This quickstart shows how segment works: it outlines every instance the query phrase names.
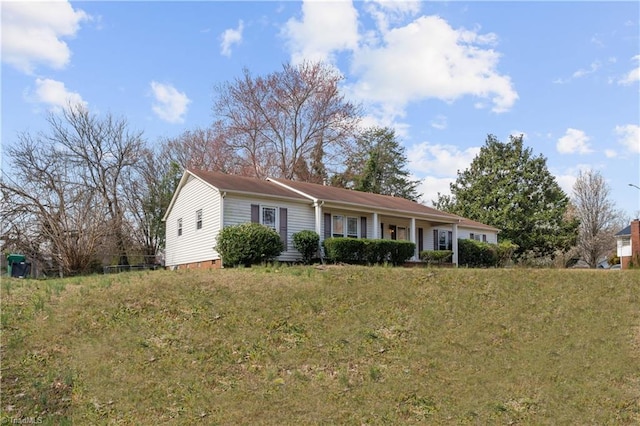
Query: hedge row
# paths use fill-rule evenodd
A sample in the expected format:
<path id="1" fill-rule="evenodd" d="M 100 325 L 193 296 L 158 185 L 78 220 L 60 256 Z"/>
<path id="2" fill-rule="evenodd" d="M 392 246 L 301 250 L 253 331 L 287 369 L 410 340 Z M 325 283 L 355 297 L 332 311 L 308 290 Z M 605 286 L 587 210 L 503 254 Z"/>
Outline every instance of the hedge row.
<path id="1" fill-rule="evenodd" d="M 340 237 L 329 238 L 324 240 L 323 244 L 325 255 L 328 261 L 336 263 L 367 264 L 377 264 L 390 263 L 395 266 L 403 264 L 413 256 L 415 251 L 415 243 L 404 241 L 376 239 L 360 239 Z"/>
<path id="2" fill-rule="evenodd" d="M 511 259 L 518 246 L 508 241 L 504 241 L 498 244 L 493 244 L 466 239 L 458 239 L 458 262 L 459 266 L 474 267 L 497 267 L 506 265 Z"/>

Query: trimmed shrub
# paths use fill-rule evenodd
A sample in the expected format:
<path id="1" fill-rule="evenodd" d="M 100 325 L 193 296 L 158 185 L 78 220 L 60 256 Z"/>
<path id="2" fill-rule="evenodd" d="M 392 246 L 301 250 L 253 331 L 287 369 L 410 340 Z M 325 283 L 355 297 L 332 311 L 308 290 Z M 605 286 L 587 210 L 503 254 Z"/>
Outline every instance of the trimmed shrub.
<path id="1" fill-rule="evenodd" d="M 293 245 L 296 250 L 301 253 L 303 262 L 306 264 L 310 264 L 313 259 L 317 257 L 319 245 L 320 237 L 315 231 L 305 230 L 293 234 Z"/>
<path id="2" fill-rule="evenodd" d="M 243 223 L 245 224 L 236 225 L 223 228 L 218 235 L 217 244 L 214 249 L 219 252 L 222 258 L 224 266 L 233 266 L 242 265 L 249 266 L 253 264 L 258 264 L 272 260 L 281 254 L 284 248 L 283 244 L 278 233 L 273 229 L 257 223 Z"/>
<path id="3" fill-rule="evenodd" d="M 420 259 L 427 263 L 429 265 L 433 265 L 435 264 L 440 265 L 447 262 L 451 262 L 453 253 L 453 251 L 449 250 L 425 250 L 420 253 Z"/>
<path id="4" fill-rule="evenodd" d="M 392 243 L 390 254 L 390 259 L 391 263 L 395 266 L 402 265 L 414 255 L 415 249 L 416 244 L 408 241 L 392 241 L 393 245 Z"/>
<path id="5" fill-rule="evenodd" d="M 333 237 L 324 240 L 323 244 L 326 258 L 331 262 L 335 263 L 339 262 L 348 263 L 364 263 L 365 244 L 363 239 L 359 239 L 342 237 Z"/>
<path id="6" fill-rule="evenodd" d="M 413 256 L 416 244 L 406 241 L 358 239 L 338 237 L 336 238 L 329 238 L 323 241 L 326 258 L 331 262 L 337 262 L 361 264 L 381 264 L 386 262 L 390 262 L 394 265 L 401 265 Z"/>
<path id="7" fill-rule="evenodd" d="M 497 245 L 477 241 L 468 239 L 458 239 L 458 263 L 460 266 L 475 267 L 494 267 L 498 264 Z"/>

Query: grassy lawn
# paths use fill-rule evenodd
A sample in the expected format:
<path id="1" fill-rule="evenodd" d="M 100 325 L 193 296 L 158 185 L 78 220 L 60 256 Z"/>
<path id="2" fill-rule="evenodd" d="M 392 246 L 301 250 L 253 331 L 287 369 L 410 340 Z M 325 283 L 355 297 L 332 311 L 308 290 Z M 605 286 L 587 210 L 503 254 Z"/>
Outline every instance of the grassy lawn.
<path id="1" fill-rule="evenodd" d="M 275 424 L 442 424 L 619 425 L 640 423 L 640 271 L 411 269 L 375 267 L 271 267 L 200 271 L 158 271 L 44 281 L 1 279 L 1 424 L 30 420 L 51 424 Z"/>

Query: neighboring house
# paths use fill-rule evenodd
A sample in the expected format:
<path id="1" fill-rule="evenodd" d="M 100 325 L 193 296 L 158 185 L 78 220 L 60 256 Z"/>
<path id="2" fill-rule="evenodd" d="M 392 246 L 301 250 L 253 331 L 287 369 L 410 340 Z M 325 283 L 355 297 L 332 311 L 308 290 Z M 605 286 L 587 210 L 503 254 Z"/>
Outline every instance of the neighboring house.
<path id="1" fill-rule="evenodd" d="M 636 267 L 640 266 L 640 220 L 636 219 L 631 222 L 631 224 L 616 234 L 615 235 L 617 243 L 617 255 L 620 259 L 621 269 L 629 269 L 631 261 L 633 261 Z"/>
<path id="2" fill-rule="evenodd" d="M 247 222 L 257 222 L 270 227 L 280 234 L 285 248 L 278 261 L 296 261 L 302 257 L 293 247 L 292 235 L 303 230 L 313 230 L 319 234 L 321 241 L 330 237 L 376 238 L 407 240 L 417 244 L 413 260 L 418 260 L 419 251 L 438 249 L 454 250 L 453 263 L 457 264 L 457 238 L 470 238 L 491 243 L 497 243 L 498 229 L 451 214 L 443 212 L 403 198 L 356 191 L 309 183 L 270 178 L 265 180 L 198 170 L 185 170 L 164 217 L 166 225 L 165 266 L 171 268 L 222 267 L 221 257 L 215 249 L 217 235 L 222 228 Z"/>

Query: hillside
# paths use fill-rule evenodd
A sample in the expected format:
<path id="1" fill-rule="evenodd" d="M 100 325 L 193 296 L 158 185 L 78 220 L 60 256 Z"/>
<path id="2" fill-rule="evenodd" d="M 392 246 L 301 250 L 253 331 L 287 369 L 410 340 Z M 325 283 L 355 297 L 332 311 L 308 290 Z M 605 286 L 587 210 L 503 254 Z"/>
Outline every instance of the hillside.
<path id="1" fill-rule="evenodd" d="M 446 424 L 636 424 L 640 423 L 640 271 L 410 269 L 375 267 L 273 267 L 200 271 L 161 271 L 43 281 L 2 279 L 2 398 L 1 405 L 2 425 L 29 418 L 51 424 L 183 424 L 196 421 L 206 424 Z"/>

